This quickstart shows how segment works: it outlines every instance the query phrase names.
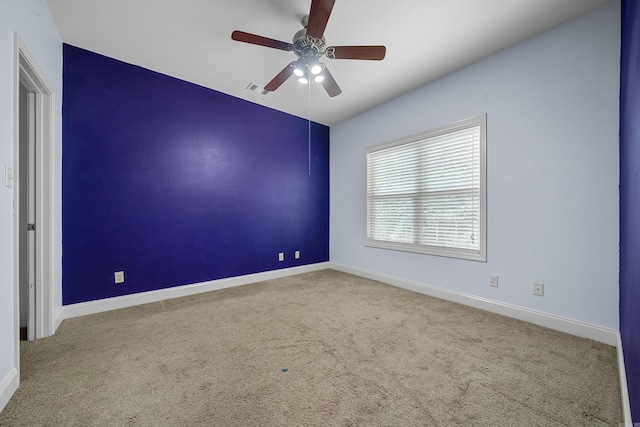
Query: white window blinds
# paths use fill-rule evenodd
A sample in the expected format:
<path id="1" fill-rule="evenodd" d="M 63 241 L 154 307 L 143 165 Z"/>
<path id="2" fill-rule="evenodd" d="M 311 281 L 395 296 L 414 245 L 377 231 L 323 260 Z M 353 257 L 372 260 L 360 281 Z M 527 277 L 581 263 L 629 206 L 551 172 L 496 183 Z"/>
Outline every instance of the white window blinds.
<path id="1" fill-rule="evenodd" d="M 484 176 L 485 142 L 485 116 L 476 118 L 415 136 L 407 140 L 397 141 L 368 150 L 366 154 L 367 192 L 367 245 L 402 250 L 480 260 L 485 260 Z"/>

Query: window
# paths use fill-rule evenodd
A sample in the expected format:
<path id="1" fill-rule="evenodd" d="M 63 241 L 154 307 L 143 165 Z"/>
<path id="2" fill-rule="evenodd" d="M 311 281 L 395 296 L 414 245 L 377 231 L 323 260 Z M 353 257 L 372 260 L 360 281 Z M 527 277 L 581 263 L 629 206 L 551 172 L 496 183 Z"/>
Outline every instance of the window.
<path id="1" fill-rule="evenodd" d="M 486 172 L 486 114 L 407 138 L 367 149 L 366 157 L 366 245 L 376 247 L 482 261 L 486 261 Z"/>

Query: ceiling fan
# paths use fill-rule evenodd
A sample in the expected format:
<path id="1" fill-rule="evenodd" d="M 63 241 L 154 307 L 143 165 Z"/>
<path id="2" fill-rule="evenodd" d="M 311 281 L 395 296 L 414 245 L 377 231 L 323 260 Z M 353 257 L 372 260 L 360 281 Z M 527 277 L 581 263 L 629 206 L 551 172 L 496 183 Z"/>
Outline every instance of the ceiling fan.
<path id="1" fill-rule="evenodd" d="M 327 46 L 323 35 L 335 2 L 335 0 L 312 0 L 310 14 L 302 19 L 303 28 L 294 35 L 292 43 L 285 42 L 241 31 L 233 31 L 232 39 L 238 41 L 272 48 L 287 51 L 293 51 L 299 59 L 289 64 L 263 88 L 267 91 L 275 91 L 293 74 L 299 77 L 299 82 L 303 84 L 310 84 L 311 80 L 322 84 L 330 97 L 338 96 L 342 91 L 326 66 L 319 61 L 323 55 L 331 59 L 382 60 L 387 52 L 385 46 Z"/>

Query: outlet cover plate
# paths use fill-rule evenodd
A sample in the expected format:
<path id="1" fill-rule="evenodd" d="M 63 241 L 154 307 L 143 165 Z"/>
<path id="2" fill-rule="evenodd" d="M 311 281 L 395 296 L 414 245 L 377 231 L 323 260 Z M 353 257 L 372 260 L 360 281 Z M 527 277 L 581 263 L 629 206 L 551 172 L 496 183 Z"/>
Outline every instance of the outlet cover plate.
<path id="1" fill-rule="evenodd" d="M 489 285 L 493 287 L 498 287 L 498 275 L 489 275 Z"/>
<path id="2" fill-rule="evenodd" d="M 538 282 L 534 282 L 533 285 L 533 295 L 539 296 L 543 296 L 544 294 L 544 283 Z"/>
<path id="3" fill-rule="evenodd" d="M 124 272 L 122 271 L 117 271 L 119 272 L 114 272 L 114 280 L 116 284 L 124 283 Z"/>

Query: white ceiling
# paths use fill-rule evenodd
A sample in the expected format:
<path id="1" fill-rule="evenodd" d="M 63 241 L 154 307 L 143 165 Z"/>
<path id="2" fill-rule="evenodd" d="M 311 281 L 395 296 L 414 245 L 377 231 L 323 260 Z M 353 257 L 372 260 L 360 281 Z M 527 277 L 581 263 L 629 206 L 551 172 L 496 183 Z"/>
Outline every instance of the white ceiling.
<path id="1" fill-rule="evenodd" d="M 191 82 L 262 105 L 306 118 L 328 125 L 333 125 L 381 103 L 605 4 L 611 0 L 337 0 L 325 31 L 327 45 L 385 45 L 388 53 L 383 61 L 323 60 L 342 89 L 342 95 L 330 98 L 318 83 L 309 90 L 290 77 L 277 91 L 264 95 L 246 89 L 251 82 L 263 87 L 295 57 L 294 53 L 233 41 L 231 37 L 232 30 L 240 30 L 287 42 L 302 28 L 299 20 L 310 11 L 310 0 L 47 0 L 62 39 L 66 43 Z"/>

